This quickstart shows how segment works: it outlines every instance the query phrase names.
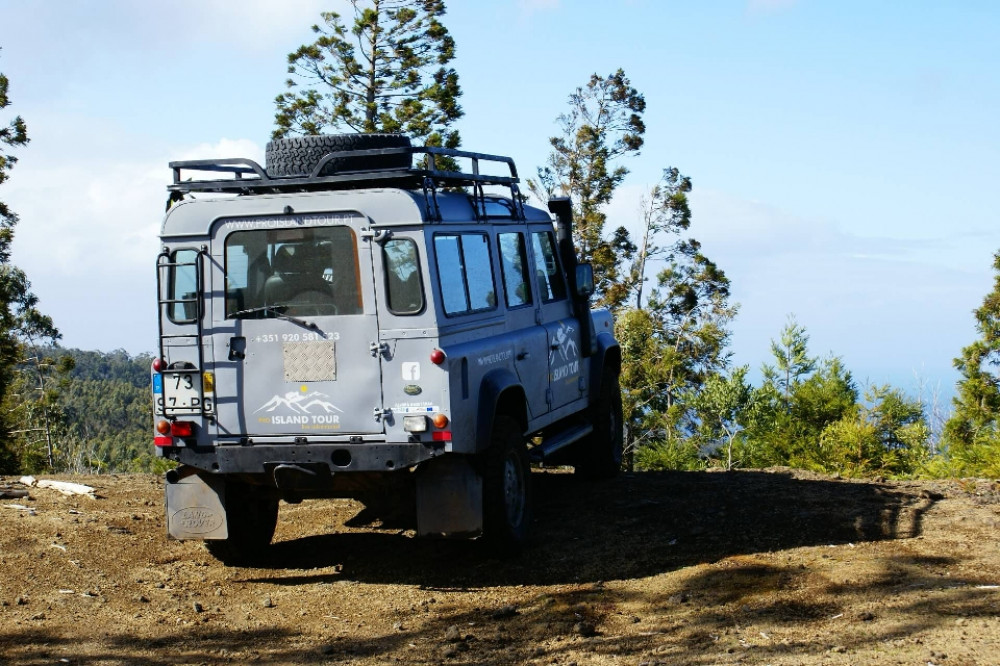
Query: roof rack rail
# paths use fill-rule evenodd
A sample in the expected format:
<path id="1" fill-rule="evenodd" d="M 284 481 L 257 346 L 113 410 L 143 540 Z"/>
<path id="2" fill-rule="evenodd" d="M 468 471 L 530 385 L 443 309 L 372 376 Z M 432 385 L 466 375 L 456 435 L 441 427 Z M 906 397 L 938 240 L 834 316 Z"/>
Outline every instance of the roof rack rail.
<path id="1" fill-rule="evenodd" d="M 308 176 L 290 176 L 272 177 L 255 161 L 243 158 L 193 160 L 169 162 L 169 166 L 173 171 L 173 182 L 167 188 L 170 192 L 182 194 L 200 192 L 245 194 L 340 189 L 353 189 L 361 187 L 384 186 L 422 188 L 429 178 L 438 187 L 453 187 L 491 185 L 515 186 L 519 181 L 514 161 L 508 157 L 434 147 L 402 147 L 327 153 L 322 157 Z M 337 172 L 331 175 L 319 175 L 329 162 L 338 158 L 399 154 L 427 154 L 427 168 L 401 167 Z M 470 171 L 447 171 L 436 168 L 436 156 L 471 160 Z M 507 164 L 509 176 L 480 174 L 480 162 Z M 182 176 L 184 171 L 232 174 L 231 178 L 184 180 Z"/>

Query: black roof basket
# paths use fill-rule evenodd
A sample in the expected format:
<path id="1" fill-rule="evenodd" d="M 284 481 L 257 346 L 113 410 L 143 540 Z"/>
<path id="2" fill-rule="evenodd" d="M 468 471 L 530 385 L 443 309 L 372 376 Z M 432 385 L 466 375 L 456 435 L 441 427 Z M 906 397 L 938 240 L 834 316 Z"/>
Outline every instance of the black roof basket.
<path id="1" fill-rule="evenodd" d="M 191 160 L 170 162 L 169 166 L 174 172 L 173 184 L 168 185 L 168 190 L 184 193 L 195 192 L 239 193 L 289 191 L 300 191 L 304 189 L 349 189 L 384 182 L 409 181 L 419 185 L 427 177 L 433 178 L 441 186 L 459 187 L 476 184 L 510 185 L 519 182 L 516 167 L 512 159 L 508 157 L 436 147 L 401 147 L 329 153 L 322 158 L 309 176 L 293 176 L 271 177 L 258 163 L 246 158 Z M 396 154 L 428 154 L 429 168 L 405 167 L 338 172 L 332 175 L 319 175 L 328 162 L 338 158 Z M 469 160 L 472 164 L 469 172 L 439 170 L 434 167 L 436 155 Z M 196 180 L 184 180 L 181 175 L 184 170 L 233 174 L 233 178 Z M 480 162 L 502 163 L 507 165 L 509 176 L 480 174 Z"/>
<path id="2" fill-rule="evenodd" d="M 170 201 L 177 201 L 186 193 L 211 193 L 254 194 L 353 189 L 375 187 L 393 187 L 409 189 L 422 189 L 438 218 L 440 214 L 436 205 L 436 190 L 441 187 L 456 188 L 471 186 L 477 214 L 485 210 L 483 185 L 508 186 L 519 217 L 523 218 L 523 208 L 517 184 L 519 180 L 513 160 L 509 157 L 435 147 L 400 147 L 328 153 L 319 160 L 310 175 L 272 177 L 255 161 L 243 158 L 192 160 L 170 162 L 169 166 L 173 171 L 173 181 L 167 188 L 171 193 Z M 329 162 L 338 158 L 386 155 L 392 154 L 426 155 L 427 168 L 399 167 L 337 172 L 331 175 L 319 175 Z M 469 171 L 447 171 L 436 168 L 436 155 L 469 162 Z M 183 171 L 231 174 L 230 178 L 183 180 Z M 480 173 L 480 166 L 482 162 L 506 165 L 509 175 L 493 175 Z"/>

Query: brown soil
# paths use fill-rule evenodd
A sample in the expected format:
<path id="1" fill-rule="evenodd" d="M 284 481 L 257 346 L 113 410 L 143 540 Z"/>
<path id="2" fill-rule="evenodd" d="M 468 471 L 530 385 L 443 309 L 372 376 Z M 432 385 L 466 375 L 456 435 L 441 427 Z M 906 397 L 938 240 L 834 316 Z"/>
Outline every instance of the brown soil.
<path id="1" fill-rule="evenodd" d="M 152 476 L 66 477 L 97 488 L 97 500 L 33 487 L 29 498 L 0 500 L 0 663 L 19 664 L 562 664 L 902 664 L 951 666 L 1000 663 L 1000 556 L 996 539 L 1000 510 L 1000 487 L 989 481 L 855 483 L 782 469 L 763 472 L 636 474 L 591 487 L 559 472 L 535 472 L 537 508 L 532 545 L 518 560 L 494 559 L 477 543 L 415 540 L 410 531 L 384 526 L 344 526 L 363 507 L 351 501 L 318 501 L 282 506 L 272 561 L 262 568 L 231 568 L 214 561 L 201 543 L 169 541 L 165 536 L 162 480 Z"/>

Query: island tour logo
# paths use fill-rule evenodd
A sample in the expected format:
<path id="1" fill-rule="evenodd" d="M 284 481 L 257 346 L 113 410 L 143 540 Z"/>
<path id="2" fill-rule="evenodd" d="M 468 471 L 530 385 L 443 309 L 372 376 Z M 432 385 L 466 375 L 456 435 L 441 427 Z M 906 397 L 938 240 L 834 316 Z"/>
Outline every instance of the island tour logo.
<path id="1" fill-rule="evenodd" d="M 305 385 L 298 392 L 292 391 L 281 395 L 277 394 L 256 410 L 255 414 L 264 413 L 257 419 L 262 423 L 268 423 L 274 425 L 297 425 L 309 428 L 339 428 L 339 415 L 345 412 L 327 399 L 331 396 L 318 391 L 309 391 Z"/>
<path id="2" fill-rule="evenodd" d="M 564 322 L 560 322 L 559 327 L 554 333 L 550 344 L 549 363 L 552 374 L 552 380 L 555 381 L 574 376 L 579 373 L 579 352 L 576 341 L 571 335 L 575 329 Z"/>

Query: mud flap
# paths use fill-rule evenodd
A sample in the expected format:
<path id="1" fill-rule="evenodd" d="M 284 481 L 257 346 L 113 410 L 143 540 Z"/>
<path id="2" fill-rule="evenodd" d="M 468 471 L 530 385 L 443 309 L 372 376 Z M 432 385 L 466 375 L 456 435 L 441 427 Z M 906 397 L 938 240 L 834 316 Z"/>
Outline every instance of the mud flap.
<path id="1" fill-rule="evenodd" d="M 417 474 L 416 486 L 417 512 L 417 536 L 476 537 L 483 533 L 483 480 L 465 456 L 450 455 L 432 460 L 422 465 Z"/>
<path id="2" fill-rule="evenodd" d="M 166 486 L 166 511 L 169 536 L 176 539 L 228 539 L 228 534 L 225 506 L 225 482 L 223 478 L 211 477 L 204 478 L 193 473 L 185 476 L 168 475 Z"/>

